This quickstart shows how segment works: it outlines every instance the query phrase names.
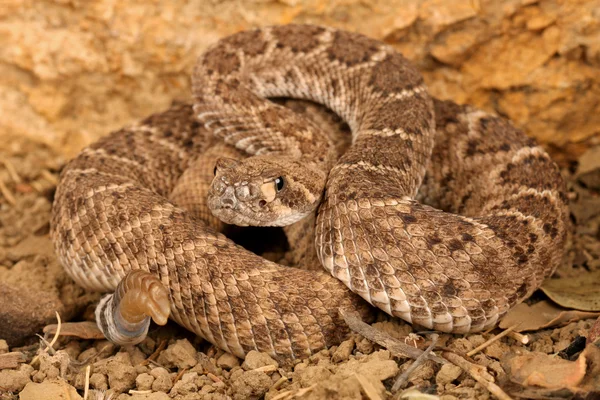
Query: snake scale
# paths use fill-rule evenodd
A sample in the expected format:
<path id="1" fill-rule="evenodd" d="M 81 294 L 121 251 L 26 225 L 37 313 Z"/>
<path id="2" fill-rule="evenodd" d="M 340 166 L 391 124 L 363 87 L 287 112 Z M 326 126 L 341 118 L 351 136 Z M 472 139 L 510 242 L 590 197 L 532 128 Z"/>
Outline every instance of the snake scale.
<path id="1" fill-rule="evenodd" d="M 155 275 L 168 290 L 173 320 L 228 352 L 243 357 L 250 350 L 264 351 L 280 359 L 303 357 L 339 342 L 348 331 L 337 309 L 346 308 L 370 313 L 361 297 L 389 314 L 428 328 L 459 334 L 491 328 L 509 308 L 529 296 L 560 263 L 565 243 L 568 217 L 564 185 L 556 165 L 544 150 L 505 120 L 473 108 L 431 98 L 420 74 L 404 57 L 385 44 L 354 33 L 310 25 L 289 25 L 261 28 L 232 35 L 212 46 L 200 57 L 193 74 L 194 106 L 180 104 L 99 140 L 87 148 L 63 169 L 55 197 L 51 233 L 59 259 L 77 283 L 92 290 L 113 291 L 128 271 L 140 269 Z M 323 271 L 289 268 L 270 262 L 240 247 L 168 199 L 178 181 L 201 153 L 220 140 L 252 156 L 242 161 L 220 160 L 213 188 L 218 204 L 211 205 L 232 222 L 266 224 L 252 219 L 264 212 L 277 226 L 296 222 L 319 206 L 314 233 L 317 256 L 324 267 Z M 352 132 L 352 144 L 337 162 L 319 126 L 266 98 L 287 97 L 314 101 L 329 108 L 347 122 Z M 249 181 L 256 178 L 276 187 L 266 202 Z M 233 176 L 240 170 L 251 171 L 252 177 L 222 184 L 221 176 Z M 247 200 L 250 207 L 233 214 L 231 209 Z"/>

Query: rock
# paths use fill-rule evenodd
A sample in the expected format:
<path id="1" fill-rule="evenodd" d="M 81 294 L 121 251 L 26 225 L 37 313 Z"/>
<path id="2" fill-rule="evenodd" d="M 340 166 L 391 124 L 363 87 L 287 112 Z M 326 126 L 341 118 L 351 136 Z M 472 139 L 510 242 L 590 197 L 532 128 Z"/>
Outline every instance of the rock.
<path id="1" fill-rule="evenodd" d="M 487 347 L 483 350 L 486 355 L 492 358 L 499 360 L 503 358 L 507 354 L 510 352 L 510 347 L 504 343 L 499 341 L 497 341 L 492 343 Z"/>
<path id="2" fill-rule="evenodd" d="M 448 348 L 453 350 L 459 353 L 466 353 L 470 351 L 475 347 L 472 342 L 465 338 L 458 338 L 454 340 L 448 345 Z"/>
<path id="3" fill-rule="evenodd" d="M 136 384 L 137 390 L 151 390 L 155 379 L 153 376 L 147 373 L 142 373 L 136 377 Z"/>
<path id="4" fill-rule="evenodd" d="M 9 347 L 5 339 L 0 339 L 0 354 L 4 354 L 9 352 Z"/>
<path id="5" fill-rule="evenodd" d="M 260 371 L 246 371 L 236 380 L 231 383 L 231 386 L 234 400 L 255 399 L 261 398 L 268 390 L 272 384 L 272 382 L 268 375 Z"/>
<path id="6" fill-rule="evenodd" d="M 31 366 L 27 364 L 22 364 L 18 370 L 6 369 L 0 371 L 0 387 L 4 390 L 8 392 L 13 392 L 15 393 L 20 391 L 24 388 L 26 384 L 31 382 L 30 374 L 35 370 Z"/>
<path id="7" fill-rule="evenodd" d="M 361 337 L 356 339 L 355 344 L 357 352 L 359 352 L 363 354 L 369 354 L 373 352 L 374 350 L 374 343 L 365 338 Z"/>
<path id="8" fill-rule="evenodd" d="M 332 362 L 338 363 L 343 361 L 347 361 L 353 350 L 355 345 L 355 340 L 352 338 L 342 342 L 338 347 L 334 353 L 332 357 Z"/>
<path id="9" fill-rule="evenodd" d="M 30 338 L 36 333 L 40 332 L 45 325 L 54 322 L 56 318 L 55 311 L 62 311 L 62 304 L 58 297 L 51 293 L 40 293 L 40 292 L 21 287 L 10 286 L 4 283 L 0 283 L 0 316 L 0 335 L 11 347 L 23 345 L 29 337 Z"/>
<path id="10" fill-rule="evenodd" d="M 171 377 L 169 373 L 166 369 L 161 367 L 157 367 L 150 371 L 150 375 L 155 378 L 155 379 L 152 385 L 152 390 L 155 391 L 165 392 L 166 393 L 170 391 L 173 385 Z"/>
<path id="11" fill-rule="evenodd" d="M 198 372 L 188 372 L 183 375 L 180 380 L 176 381 L 169 394 L 172 397 L 179 395 L 185 396 L 191 393 L 195 393 L 198 391 L 198 387 L 196 383 L 198 376 Z"/>
<path id="12" fill-rule="evenodd" d="M 94 364 L 96 372 L 105 374 L 107 376 L 109 388 L 118 393 L 124 392 L 135 387 L 135 382 L 137 375 L 136 371 L 129 361 L 128 353 L 122 352 L 108 359 L 100 361 Z"/>
<path id="13" fill-rule="evenodd" d="M 246 370 L 251 370 L 269 365 L 274 365 L 277 369 L 279 366 L 278 362 L 272 359 L 268 354 L 259 352 L 252 350 L 247 354 L 242 366 Z"/>
<path id="14" fill-rule="evenodd" d="M 370 380 L 382 381 L 398 374 L 399 368 L 396 362 L 393 360 L 378 359 L 374 359 L 363 362 L 356 360 L 351 360 L 344 364 L 340 365 L 336 375 L 345 376 L 349 376 L 355 373 L 365 377 Z"/>
<path id="15" fill-rule="evenodd" d="M 219 357 L 216 362 L 218 368 L 219 367 L 228 370 L 230 370 L 235 367 L 240 365 L 240 361 L 237 357 L 233 355 L 228 353 L 225 353 Z"/>
<path id="16" fill-rule="evenodd" d="M 100 390 L 108 390 L 108 381 L 106 375 L 98 373 L 93 373 L 90 377 L 90 386 L 95 389 Z"/>
<path id="17" fill-rule="evenodd" d="M 457 379 L 461 375 L 462 371 L 460 367 L 450 364 L 444 364 L 441 368 L 436 377 L 436 383 L 440 386 L 442 386 L 452 382 Z"/>
<path id="18" fill-rule="evenodd" d="M 55 380 L 47 380 L 41 383 L 36 383 L 32 382 L 28 383 L 19 395 L 19 400 L 38 400 L 42 399 L 47 400 L 82 400 L 82 397 L 78 394 L 76 389 L 65 381 L 61 379 L 57 379 Z"/>
<path id="19" fill-rule="evenodd" d="M 329 369 L 322 366 L 308 366 L 306 367 L 294 372 L 294 382 L 298 382 L 302 387 L 308 387 L 320 381 L 326 380 L 330 378 L 333 374 Z"/>
<path id="20" fill-rule="evenodd" d="M 195 349 L 187 339 L 181 339 L 183 340 L 178 340 L 174 343 L 168 346 L 168 348 L 160 354 L 157 360 L 158 363 L 168 368 L 175 367 L 179 369 L 190 368 L 197 364 L 196 351 Z"/>

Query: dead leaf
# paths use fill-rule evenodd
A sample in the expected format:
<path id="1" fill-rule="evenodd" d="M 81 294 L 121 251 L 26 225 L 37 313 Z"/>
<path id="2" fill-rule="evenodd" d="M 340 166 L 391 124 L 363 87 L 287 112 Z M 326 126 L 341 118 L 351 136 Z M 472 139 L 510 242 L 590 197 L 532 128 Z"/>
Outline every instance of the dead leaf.
<path id="1" fill-rule="evenodd" d="M 547 301 L 542 301 L 530 306 L 528 304 L 522 303 L 513 308 L 501 321 L 499 327 L 505 329 L 519 323 L 515 331 L 519 332 L 535 330 L 568 323 L 582 319 L 593 318 L 600 316 L 600 312 L 590 312 L 566 309 Z"/>
<path id="2" fill-rule="evenodd" d="M 74 322 L 62 323 L 60 332 L 60 336 L 73 336 L 84 339 L 106 339 L 102 333 L 97 326 L 95 322 L 87 321 L 82 322 Z M 43 327 L 43 332 L 46 333 L 55 334 L 57 329 L 58 324 L 51 324 Z"/>
<path id="3" fill-rule="evenodd" d="M 564 307 L 569 308 L 586 311 L 600 311 L 600 270 L 590 273 L 582 273 L 575 277 L 570 278 L 550 279 L 545 281 L 541 288 L 548 297 L 558 304 Z"/>
<path id="4" fill-rule="evenodd" d="M 525 386 L 537 386 L 554 389 L 567 388 L 575 388 L 581 383 L 586 374 L 586 357 L 583 352 L 576 361 L 571 361 L 565 360 L 557 356 L 536 352 L 528 354 L 512 357 L 506 362 L 506 367 L 510 372 L 511 380 Z"/>

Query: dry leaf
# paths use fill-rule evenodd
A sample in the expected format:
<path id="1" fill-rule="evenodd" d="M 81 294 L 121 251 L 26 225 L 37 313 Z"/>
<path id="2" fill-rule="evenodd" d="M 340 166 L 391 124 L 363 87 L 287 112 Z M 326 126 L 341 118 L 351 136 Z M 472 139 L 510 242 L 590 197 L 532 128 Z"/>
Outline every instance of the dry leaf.
<path id="1" fill-rule="evenodd" d="M 95 322 L 87 321 L 77 322 L 62 323 L 60 332 L 60 336 L 73 336 L 84 339 L 104 339 L 104 336 L 97 326 Z M 58 324 L 52 324 L 44 327 L 43 332 L 46 333 L 55 334 Z"/>
<path id="2" fill-rule="evenodd" d="M 511 357 L 506 363 L 506 367 L 511 371 L 510 375 L 512 380 L 525 386 L 537 386 L 554 389 L 567 388 L 575 388 L 581 383 L 586 373 L 586 358 L 583 352 L 576 361 L 568 361 L 554 355 L 550 355 L 543 353 L 535 352 L 519 356 Z"/>
<path id="3" fill-rule="evenodd" d="M 519 324 L 515 331 L 519 332 L 535 330 L 568 323 L 582 319 L 593 318 L 600 316 L 600 312 L 590 312 L 565 309 L 548 301 L 542 301 L 530 306 L 528 304 L 522 303 L 513 308 L 501 321 L 499 327 L 505 329 L 515 324 Z"/>
<path id="4" fill-rule="evenodd" d="M 547 296 L 555 302 L 563 307 L 586 311 L 600 311 L 600 270 L 590 273 L 582 273 L 575 277 L 571 278 L 550 279 L 544 282 L 541 288 Z"/>

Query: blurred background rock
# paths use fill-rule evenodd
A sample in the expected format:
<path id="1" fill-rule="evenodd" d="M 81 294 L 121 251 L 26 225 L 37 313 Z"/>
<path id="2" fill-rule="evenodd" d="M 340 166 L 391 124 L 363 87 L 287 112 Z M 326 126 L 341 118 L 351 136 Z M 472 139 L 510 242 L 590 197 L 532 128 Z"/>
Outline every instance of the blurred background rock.
<path id="1" fill-rule="evenodd" d="M 258 0 L 254 1 L 166 0 L 137 1 L 99 0 L 1 0 L 0 8 L 0 148 L 11 145 L 11 138 L 18 137 L 46 144 L 67 158 L 100 136 L 153 112 L 167 108 L 173 99 L 189 99 L 190 74 L 196 57 L 209 45 L 222 36 L 259 25 L 292 23 L 317 23 L 359 32 L 392 44 L 420 67 L 433 94 L 441 98 L 473 104 L 511 119 L 528 133 L 547 145 L 559 161 L 574 160 L 590 146 L 600 143 L 600 0 L 306 0 Z"/>

